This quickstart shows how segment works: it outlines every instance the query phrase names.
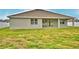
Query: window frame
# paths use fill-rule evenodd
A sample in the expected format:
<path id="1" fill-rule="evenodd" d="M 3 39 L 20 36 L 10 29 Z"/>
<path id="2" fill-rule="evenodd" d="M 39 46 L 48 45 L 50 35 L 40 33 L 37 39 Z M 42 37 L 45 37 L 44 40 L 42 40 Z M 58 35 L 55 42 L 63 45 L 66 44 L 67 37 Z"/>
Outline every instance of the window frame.
<path id="1" fill-rule="evenodd" d="M 38 24 L 38 19 L 31 19 L 31 24 L 34 25 Z"/>
<path id="2" fill-rule="evenodd" d="M 66 21 L 62 20 L 61 19 L 60 24 L 65 24 L 65 22 Z"/>

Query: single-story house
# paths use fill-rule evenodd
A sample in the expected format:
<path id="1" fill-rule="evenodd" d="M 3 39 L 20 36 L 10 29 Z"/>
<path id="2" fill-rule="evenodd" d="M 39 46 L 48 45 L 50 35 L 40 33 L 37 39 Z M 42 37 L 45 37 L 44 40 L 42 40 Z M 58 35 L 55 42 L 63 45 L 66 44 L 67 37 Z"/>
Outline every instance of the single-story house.
<path id="1" fill-rule="evenodd" d="M 67 20 L 71 20 L 70 19 L 74 20 L 76 18 L 69 16 L 65 15 L 52 12 L 40 9 L 35 9 L 33 10 L 21 13 L 8 16 L 10 20 L 10 28 L 13 29 L 27 29 L 40 28 L 62 28 L 67 27 Z M 74 22 L 73 20 L 73 24 L 74 26 Z"/>

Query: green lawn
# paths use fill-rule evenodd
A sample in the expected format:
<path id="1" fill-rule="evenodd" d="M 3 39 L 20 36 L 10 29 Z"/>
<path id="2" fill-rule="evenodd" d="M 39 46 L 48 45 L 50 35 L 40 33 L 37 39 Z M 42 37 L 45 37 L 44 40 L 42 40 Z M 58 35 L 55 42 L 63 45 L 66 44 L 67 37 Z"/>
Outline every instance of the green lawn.
<path id="1" fill-rule="evenodd" d="M 23 30 L 25 29 L 16 30 L 12 30 L 8 28 L 6 28 L 0 29 L 0 48 L 6 48 L 10 49 L 14 48 L 18 49 L 16 48 L 33 48 L 31 49 L 36 48 L 49 48 L 47 49 L 51 48 L 55 48 L 53 49 L 60 48 L 58 49 L 63 48 L 69 48 L 67 49 L 74 48 L 79 48 L 79 28 L 77 27 L 70 27 L 66 28 L 59 28 L 61 29 L 55 28 L 41 29 L 29 29 Z"/>

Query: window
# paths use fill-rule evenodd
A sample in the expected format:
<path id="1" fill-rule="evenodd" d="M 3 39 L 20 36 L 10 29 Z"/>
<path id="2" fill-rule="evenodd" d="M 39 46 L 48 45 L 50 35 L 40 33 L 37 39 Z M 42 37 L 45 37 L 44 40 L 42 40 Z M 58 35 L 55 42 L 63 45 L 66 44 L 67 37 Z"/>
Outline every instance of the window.
<path id="1" fill-rule="evenodd" d="M 61 24 L 65 24 L 64 20 L 63 20 L 59 23 Z"/>
<path id="2" fill-rule="evenodd" d="M 31 19 L 31 24 L 38 24 L 38 23 L 37 19 Z"/>

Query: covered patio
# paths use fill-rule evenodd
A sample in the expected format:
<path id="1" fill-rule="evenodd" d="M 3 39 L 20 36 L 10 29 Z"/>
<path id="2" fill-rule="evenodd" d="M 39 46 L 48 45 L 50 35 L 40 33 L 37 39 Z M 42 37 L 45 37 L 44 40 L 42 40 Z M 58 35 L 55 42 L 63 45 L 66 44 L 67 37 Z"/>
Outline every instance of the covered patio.
<path id="1" fill-rule="evenodd" d="M 53 28 L 51 27 L 56 28 L 60 28 L 67 27 L 67 21 L 70 19 L 58 18 L 46 18 L 48 19 L 45 18 L 43 19 L 42 20 L 42 27 L 47 28 L 45 27 Z M 74 27 L 74 18 L 73 20 L 72 18 L 73 22 L 72 20 L 73 23 L 72 23 Z"/>

